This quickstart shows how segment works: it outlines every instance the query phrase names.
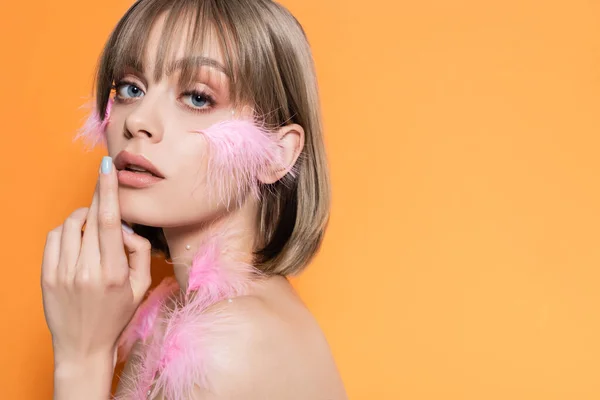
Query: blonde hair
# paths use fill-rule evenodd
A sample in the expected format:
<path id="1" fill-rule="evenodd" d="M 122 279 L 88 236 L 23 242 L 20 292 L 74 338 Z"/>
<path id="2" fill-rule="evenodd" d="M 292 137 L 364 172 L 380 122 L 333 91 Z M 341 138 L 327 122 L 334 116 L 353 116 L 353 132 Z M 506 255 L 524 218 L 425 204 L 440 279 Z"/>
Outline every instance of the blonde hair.
<path id="1" fill-rule="evenodd" d="M 286 8 L 270 0 L 138 0 L 120 20 L 108 39 L 98 64 L 95 86 L 96 107 L 100 115 L 104 115 L 114 83 L 127 65 L 144 72 L 143 58 L 150 30 L 159 16 L 165 14 L 165 22 L 156 59 L 155 80 L 159 80 L 165 70 L 165 61 L 169 59 L 173 36 L 180 32 L 186 22 L 190 33 L 185 52 L 196 56 L 207 36 L 215 33 L 224 55 L 226 73 L 230 79 L 230 96 L 234 104 L 252 104 L 261 120 L 268 126 L 273 128 L 292 123 L 301 125 L 305 132 L 305 145 L 295 167 L 295 178 L 289 174 L 283 179 L 266 187 L 262 194 L 259 229 L 261 246 L 255 253 L 255 265 L 267 274 L 291 275 L 300 272 L 309 262 L 320 247 L 329 217 L 330 207 L 330 183 L 323 138 L 318 90 L 310 48 L 302 27 Z M 163 253 L 169 260 L 170 254 L 161 228 L 134 225 L 136 232 L 148 238 L 156 253 Z M 184 65 L 180 77 L 182 86 L 191 83 L 199 65 Z"/>

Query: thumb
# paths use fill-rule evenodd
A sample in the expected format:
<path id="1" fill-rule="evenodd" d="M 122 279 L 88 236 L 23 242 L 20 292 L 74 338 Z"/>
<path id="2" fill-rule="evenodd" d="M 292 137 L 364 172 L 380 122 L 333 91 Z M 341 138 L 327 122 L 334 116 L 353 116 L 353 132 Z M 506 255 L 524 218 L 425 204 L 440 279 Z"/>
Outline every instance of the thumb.
<path id="1" fill-rule="evenodd" d="M 147 239 L 134 233 L 132 229 L 123 223 L 123 243 L 129 259 L 130 275 L 130 281 L 136 306 L 140 303 L 151 284 L 151 275 L 150 271 L 151 261 L 151 244 Z"/>

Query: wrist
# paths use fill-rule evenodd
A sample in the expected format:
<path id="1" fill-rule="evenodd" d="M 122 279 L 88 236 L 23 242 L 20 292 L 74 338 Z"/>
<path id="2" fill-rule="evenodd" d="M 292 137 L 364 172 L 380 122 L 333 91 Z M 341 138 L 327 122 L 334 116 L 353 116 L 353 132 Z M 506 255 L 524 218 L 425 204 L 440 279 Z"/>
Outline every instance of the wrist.
<path id="1" fill-rule="evenodd" d="M 111 369 L 113 368 L 113 360 L 114 356 L 112 352 L 108 351 L 104 351 L 93 354 L 81 355 L 55 353 L 54 360 L 54 366 L 55 374 L 67 377 L 73 375 L 80 375 L 87 371 L 93 371 L 106 369 L 107 367 Z"/>
<path id="2" fill-rule="evenodd" d="M 61 354 L 55 354 L 54 376 L 55 400 L 87 399 L 106 399 L 109 397 L 114 368 L 113 360 L 115 356 L 110 352 L 97 353 L 97 354 L 82 356 L 75 356 L 71 355 L 67 357 Z"/>

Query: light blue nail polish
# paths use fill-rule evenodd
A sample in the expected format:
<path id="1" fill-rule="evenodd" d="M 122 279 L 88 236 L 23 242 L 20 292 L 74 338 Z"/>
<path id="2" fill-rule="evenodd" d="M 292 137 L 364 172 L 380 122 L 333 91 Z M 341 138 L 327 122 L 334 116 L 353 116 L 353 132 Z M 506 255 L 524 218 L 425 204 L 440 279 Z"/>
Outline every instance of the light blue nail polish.
<path id="1" fill-rule="evenodd" d="M 107 174 L 111 172 L 112 164 L 112 158 L 109 156 L 104 156 L 101 163 L 101 171 L 103 174 Z"/>

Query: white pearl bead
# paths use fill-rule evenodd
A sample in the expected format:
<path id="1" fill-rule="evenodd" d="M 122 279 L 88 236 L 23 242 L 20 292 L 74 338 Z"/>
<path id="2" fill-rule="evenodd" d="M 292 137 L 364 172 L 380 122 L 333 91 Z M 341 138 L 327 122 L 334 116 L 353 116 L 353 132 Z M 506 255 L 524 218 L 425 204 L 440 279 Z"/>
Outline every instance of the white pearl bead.
<path id="1" fill-rule="evenodd" d="M 186 250 L 190 250 L 191 248 L 191 246 L 189 245 L 187 245 L 185 246 Z"/>

